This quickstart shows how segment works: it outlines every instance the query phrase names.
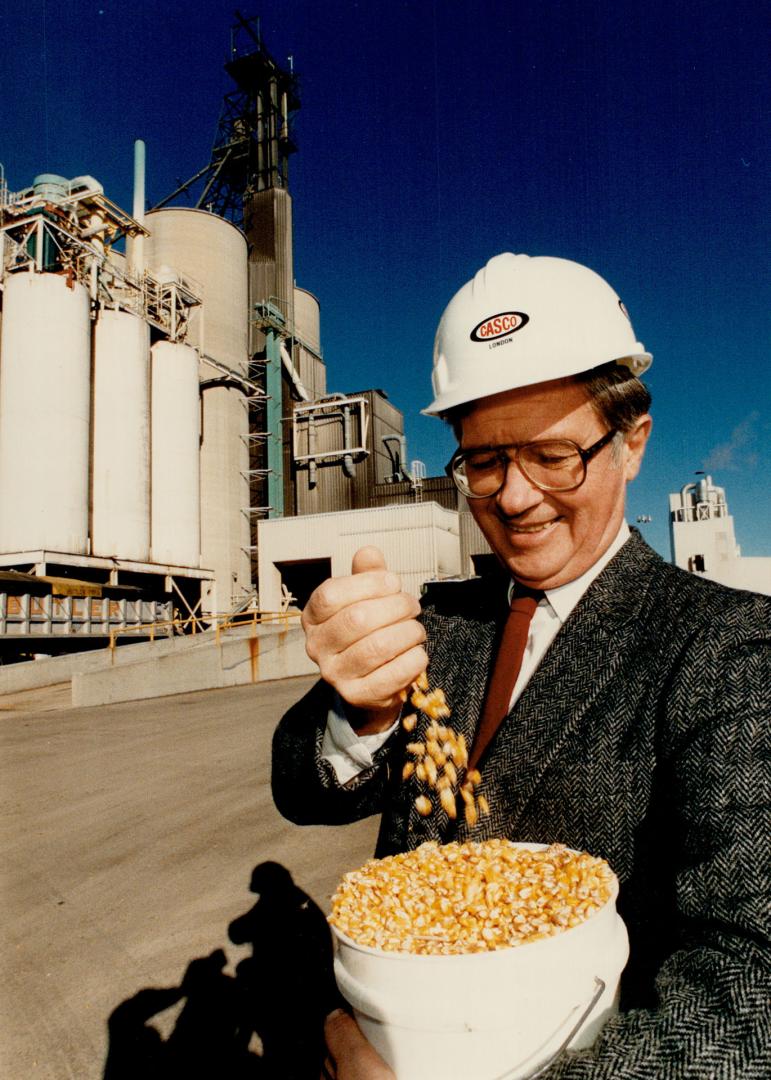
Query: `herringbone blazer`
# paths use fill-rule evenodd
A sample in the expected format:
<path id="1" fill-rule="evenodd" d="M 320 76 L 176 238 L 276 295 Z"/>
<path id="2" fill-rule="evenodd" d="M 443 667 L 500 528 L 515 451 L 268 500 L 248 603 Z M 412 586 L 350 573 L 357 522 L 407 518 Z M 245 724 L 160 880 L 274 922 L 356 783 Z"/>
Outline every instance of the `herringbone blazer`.
<path id="1" fill-rule="evenodd" d="M 400 731 L 377 753 L 374 765 L 342 787 L 319 751 L 330 701 L 329 687 L 320 682 L 281 720 L 274 738 L 273 789 L 278 810 L 297 823 L 340 823 L 381 812 L 378 856 L 414 847 L 425 841 L 501 836 L 520 841 L 561 842 L 606 858 L 620 879 L 619 909 L 630 935 L 630 960 L 622 978 L 621 1013 L 606 1025 L 592 1050 L 566 1054 L 543 1075 L 552 1078 L 768 1080 L 771 1075 L 771 989 L 768 732 L 771 709 L 771 599 L 705 582 L 666 563 L 634 533 L 579 601 L 479 764 L 491 812 L 472 832 L 438 812 L 424 819 L 415 811 L 413 782 L 400 781 L 406 736 Z M 506 589 L 498 582 L 479 579 L 449 587 L 425 611 L 430 684 L 445 689 L 454 727 L 472 741 L 488 678 Z"/>

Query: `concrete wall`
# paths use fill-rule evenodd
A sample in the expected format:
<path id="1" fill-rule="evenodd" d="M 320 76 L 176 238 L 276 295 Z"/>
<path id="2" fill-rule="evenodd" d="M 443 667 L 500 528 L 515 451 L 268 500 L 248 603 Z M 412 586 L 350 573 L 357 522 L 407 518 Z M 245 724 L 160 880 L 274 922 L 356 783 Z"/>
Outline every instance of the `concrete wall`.
<path id="1" fill-rule="evenodd" d="M 70 680 L 75 673 L 98 670 L 111 666 L 121 666 L 139 662 L 147 656 L 150 649 L 156 657 L 195 646 L 196 642 L 192 637 L 162 638 L 153 643 L 139 642 L 133 645 L 121 645 L 111 655 L 109 649 L 102 648 L 35 660 L 23 661 L 0 666 L 0 695 L 59 684 Z M 42 640 L 39 644 L 43 649 L 46 643 Z"/>
<path id="2" fill-rule="evenodd" d="M 124 665 L 99 671 L 74 673 L 72 680 L 72 706 L 97 706 L 123 701 L 130 701 L 208 689 L 280 679 L 317 673 L 317 669 L 305 652 L 304 635 L 300 627 L 295 625 L 290 627 L 258 626 L 255 634 L 238 637 L 223 636 L 219 643 L 210 641 L 178 654 L 155 655 L 140 663 Z"/>

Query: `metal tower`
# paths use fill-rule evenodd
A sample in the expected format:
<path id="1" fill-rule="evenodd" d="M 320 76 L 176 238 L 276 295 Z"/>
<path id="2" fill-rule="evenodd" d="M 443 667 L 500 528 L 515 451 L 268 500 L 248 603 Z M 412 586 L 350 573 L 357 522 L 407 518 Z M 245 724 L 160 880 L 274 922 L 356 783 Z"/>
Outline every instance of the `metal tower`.
<path id="1" fill-rule="evenodd" d="M 248 20 L 236 12 L 238 23 L 231 30 L 230 58 L 224 68 L 236 83 L 236 89 L 225 95 L 210 161 L 153 208 L 158 210 L 201 182 L 202 187 L 194 206 L 226 218 L 246 231 L 249 224 L 249 199 L 255 193 L 275 188 L 288 190 L 288 158 L 298 149 L 290 133 L 293 116 L 300 107 L 297 79 L 293 72 L 281 68 L 270 54 L 262 41 L 258 19 Z"/>
<path id="2" fill-rule="evenodd" d="M 292 246 L 292 206 L 288 189 L 289 159 L 297 148 L 291 134 L 292 120 L 300 105 L 296 75 L 276 62 L 263 43 L 258 19 L 248 20 L 236 12 L 237 23 L 231 31 L 230 57 L 225 67 L 236 87 L 225 96 L 209 163 L 154 208 L 159 209 L 190 189 L 202 184 L 195 206 L 231 220 L 246 233 L 249 257 L 250 365 L 248 375 L 260 386 L 262 393 L 249 397 L 249 506 L 243 509 L 249 517 L 253 581 L 257 581 L 256 549 L 257 520 L 284 514 L 283 416 L 290 411 L 289 392 L 282 389 L 282 350 L 292 352 L 294 336 L 294 280 Z"/>

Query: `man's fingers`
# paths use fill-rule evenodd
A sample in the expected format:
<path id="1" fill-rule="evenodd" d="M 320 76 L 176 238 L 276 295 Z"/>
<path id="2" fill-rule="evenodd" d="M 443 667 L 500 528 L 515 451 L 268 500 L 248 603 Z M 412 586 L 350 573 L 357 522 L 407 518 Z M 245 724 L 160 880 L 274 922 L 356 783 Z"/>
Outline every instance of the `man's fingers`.
<path id="1" fill-rule="evenodd" d="M 411 685 L 426 668 L 428 661 L 426 652 L 422 645 L 416 645 L 363 677 L 349 680 L 338 680 L 338 689 L 342 697 L 352 705 L 363 708 L 370 708 L 389 705 L 398 700 L 400 692 Z"/>
<path id="2" fill-rule="evenodd" d="M 383 627 L 374 631 L 355 643 L 335 658 L 335 665 L 340 678 L 352 677 L 359 678 L 365 677 L 417 646 L 422 646 L 426 639 L 424 626 L 413 619 Z"/>
<path id="3" fill-rule="evenodd" d="M 303 625 L 307 632 L 308 627 L 326 622 L 338 612 L 360 601 L 376 599 L 396 594 L 401 591 L 401 583 L 398 576 L 382 569 L 371 571 L 363 571 L 348 577 L 330 578 L 323 582 L 312 594 L 303 612 L 302 619 Z"/>
<path id="4" fill-rule="evenodd" d="M 342 610 L 321 625 L 306 624 L 306 650 L 310 658 L 319 665 L 324 678 L 336 685 L 338 678 L 349 679 L 366 675 L 376 667 L 387 662 L 414 645 L 425 640 L 425 629 L 416 617 L 420 610 L 418 602 L 408 594 L 401 593 L 385 598 L 363 601 Z"/>
<path id="5" fill-rule="evenodd" d="M 375 546 L 370 545 L 357 550 L 353 557 L 352 564 L 352 574 L 358 574 L 366 571 L 375 570 L 387 570 L 385 558 L 381 550 Z"/>
<path id="6" fill-rule="evenodd" d="M 364 1036 L 353 1018 L 343 1010 L 333 1012 L 327 1019 L 324 1030 L 328 1048 L 336 1066 L 335 1074 L 338 1080 L 395 1080 L 395 1075 Z"/>
<path id="7" fill-rule="evenodd" d="M 341 652 L 379 629 L 389 626 L 398 626 L 408 620 L 415 620 L 420 612 L 420 606 L 416 599 L 405 593 L 400 593 L 379 598 L 363 600 L 344 608 L 324 625 L 325 643 L 328 648 Z"/>

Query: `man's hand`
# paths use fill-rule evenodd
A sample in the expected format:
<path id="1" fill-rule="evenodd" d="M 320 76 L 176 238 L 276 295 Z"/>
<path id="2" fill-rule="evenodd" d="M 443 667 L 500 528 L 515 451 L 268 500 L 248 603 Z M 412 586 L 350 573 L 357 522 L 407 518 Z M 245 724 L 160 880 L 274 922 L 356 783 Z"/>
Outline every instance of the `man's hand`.
<path id="1" fill-rule="evenodd" d="M 402 590 L 399 577 L 387 570 L 382 552 L 377 547 L 364 547 L 354 554 L 351 576 L 326 579 L 312 594 L 302 614 L 308 656 L 318 664 L 323 679 L 335 688 L 343 700 L 360 711 L 361 724 L 354 724 L 361 734 L 386 730 L 398 715 L 402 702 L 400 695 L 427 666 L 427 656 L 422 646 L 425 639 L 424 628 L 415 620 L 421 608 L 416 599 Z"/>
<path id="2" fill-rule="evenodd" d="M 322 1077 L 334 1080 L 396 1080 L 395 1074 L 383 1060 L 364 1036 L 353 1018 L 341 1009 L 330 1014 L 325 1023 L 325 1035 L 328 1051 L 328 1056 L 325 1062 Z"/>

